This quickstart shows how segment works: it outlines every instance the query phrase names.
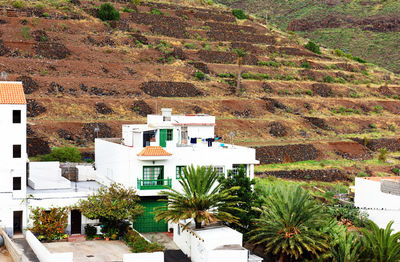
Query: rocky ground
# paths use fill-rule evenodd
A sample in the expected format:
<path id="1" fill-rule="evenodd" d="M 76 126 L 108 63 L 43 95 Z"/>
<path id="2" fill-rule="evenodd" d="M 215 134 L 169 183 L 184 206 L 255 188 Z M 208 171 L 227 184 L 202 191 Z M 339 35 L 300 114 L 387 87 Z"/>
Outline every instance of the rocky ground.
<path id="1" fill-rule="evenodd" d="M 387 138 L 389 142 L 382 147 L 393 149 L 398 145 L 400 80 L 397 75 L 371 64 L 363 64 L 334 55 L 327 49 L 320 56 L 304 48 L 304 40 L 293 35 L 283 33 L 255 18 L 237 20 L 229 10 L 213 7 L 197 7 L 144 1 L 139 7 L 122 1 L 112 3 L 121 13 L 121 21 L 102 22 L 94 15 L 102 2 L 92 1 L 53 2 L 42 7 L 26 1 L 22 8 L 14 8 L 11 3 L 4 3 L 0 13 L 0 71 L 6 72 L 7 80 L 22 80 L 28 101 L 28 150 L 30 156 L 47 153 L 52 146 L 76 146 L 87 155 L 92 156 L 94 137 L 117 137 L 121 135 L 121 123 L 144 123 L 146 114 L 158 112 L 161 107 L 169 107 L 179 114 L 203 113 L 217 116 L 216 133 L 230 142 L 229 131 L 236 131 L 235 143 L 257 147 L 259 159 L 264 163 L 281 163 L 314 159 L 367 159 L 383 146 L 367 146 L 378 138 Z M 248 53 L 243 60 L 241 89 L 235 93 L 237 71 L 235 48 L 245 49 Z"/>

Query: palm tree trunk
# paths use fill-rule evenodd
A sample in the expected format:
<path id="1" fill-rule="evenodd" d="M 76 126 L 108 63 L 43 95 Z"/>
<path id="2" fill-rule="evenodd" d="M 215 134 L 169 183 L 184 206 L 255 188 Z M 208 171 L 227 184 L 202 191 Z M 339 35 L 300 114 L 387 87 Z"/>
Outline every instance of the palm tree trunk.
<path id="1" fill-rule="evenodd" d="M 241 64 L 239 61 L 239 68 L 238 72 L 237 81 L 236 94 L 239 95 L 240 95 L 241 78 Z"/>
<path id="2" fill-rule="evenodd" d="M 285 260 L 285 255 L 283 253 L 280 255 L 279 262 L 284 262 Z"/>
<path id="3" fill-rule="evenodd" d="M 197 229 L 201 229 L 202 226 L 202 222 L 200 221 L 201 222 L 195 221 L 195 228 Z"/>

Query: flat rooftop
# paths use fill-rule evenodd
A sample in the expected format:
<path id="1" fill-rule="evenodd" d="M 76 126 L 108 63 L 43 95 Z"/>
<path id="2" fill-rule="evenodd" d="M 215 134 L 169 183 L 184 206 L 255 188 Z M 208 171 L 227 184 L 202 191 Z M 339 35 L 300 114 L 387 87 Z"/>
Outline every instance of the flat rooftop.
<path id="1" fill-rule="evenodd" d="M 377 182 L 380 182 L 382 180 L 392 180 L 400 182 L 400 176 L 395 176 L 391 177 L 363 177 L 363 179 L 369 180 Z"/>
<path id="2" fill-rule="evenodd" d="M 76 192 L 81 193 L 89 193 L 97 191 L 101 186 L 98 182 L 94 181 L 83 181 L 81 182 L 71 182 L 71 188 L 53 189 L 43 189 L 35 190 L 28 186 L 27 187 L 27 194 L 43 194 L 50 193 L 48 194 L 61 193 L 72 193 Z"/>

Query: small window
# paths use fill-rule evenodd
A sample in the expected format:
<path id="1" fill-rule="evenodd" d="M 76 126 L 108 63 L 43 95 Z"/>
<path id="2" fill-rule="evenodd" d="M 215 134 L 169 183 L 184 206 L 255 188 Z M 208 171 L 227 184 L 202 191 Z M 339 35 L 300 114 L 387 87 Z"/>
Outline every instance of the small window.
<path id="1" fill-rule="evenodd" d="M 13 145 L 13 158 L 21 158 L 21 145 Z"/>
<path id="2" fill-rule="evenodd" d="M 245 171 L 246 175 L 247 173 L 247 165 L 241 164 L 233 164 L 232 169 L 233 173 L 236 174 L 237 174 L 239 169 L 242 167 Z"/>
<path id="3" fill-rule="evenodd" d="M 166 140 L 168 141 L 172 141 L 173 139 L 173 129 L 167 129 L 167 135 Z"/>
<path id="4" fill-rule="evenodd" d="M 21 190 L 21 177 L 13 177 L 13 190 Z"/>
<path id="5" fill-rule="evenodd" d="M 224 167 L 222 166 L 215 166 L 214 165 L 213 170 L 217 172 L 217 174 L 221 175 L 225 175 L 224 171 Z"/>
<path id="6" fill-rule="evenodd" d="M 13 110 L 13 123 L 21 123 L 21 110 Z"/>
<path id="7" fill-rule="evenodd" d="M 181 232 L 180 225 L 178 225 L 177 229 L 177 233 L 179 236 Z"/>
<path id="8" fill-rule="evenodd" d="M 183 178 L 184 175 L 183 170 L 187 167 L 185 166 L 176 166 L 176 179 L 180 179 L 179 173 Z"/>

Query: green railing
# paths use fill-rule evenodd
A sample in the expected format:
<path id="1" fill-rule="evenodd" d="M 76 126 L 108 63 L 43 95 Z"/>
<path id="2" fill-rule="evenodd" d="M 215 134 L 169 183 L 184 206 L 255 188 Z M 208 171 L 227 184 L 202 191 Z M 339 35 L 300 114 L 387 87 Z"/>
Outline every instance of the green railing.
<path id="1" fill-rule="evenodd" d="M 166 178 L 168 179 L 154 179 L 150 180 L 138 179 L 137 182 L 137 188 L 141 190 L 149 190 L 166 189 L 171 188 L 172 183 L 172 179 L 170 178 Z"/>

